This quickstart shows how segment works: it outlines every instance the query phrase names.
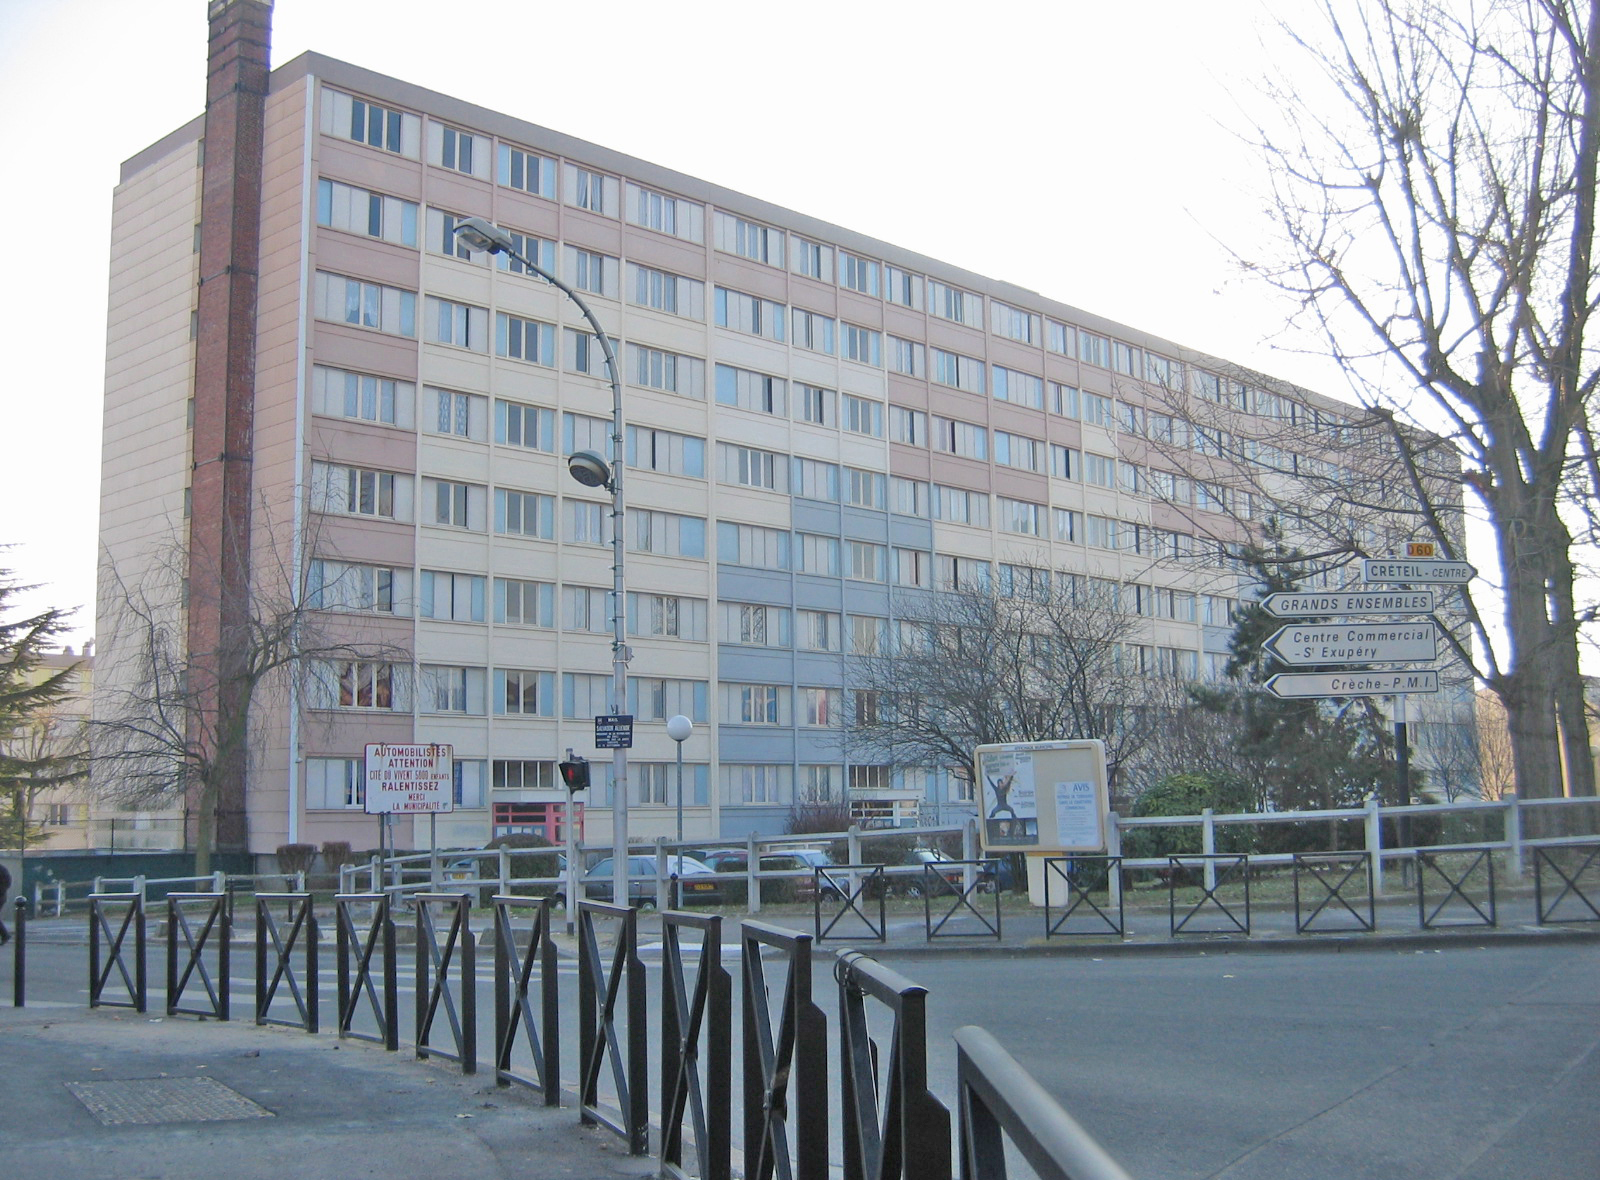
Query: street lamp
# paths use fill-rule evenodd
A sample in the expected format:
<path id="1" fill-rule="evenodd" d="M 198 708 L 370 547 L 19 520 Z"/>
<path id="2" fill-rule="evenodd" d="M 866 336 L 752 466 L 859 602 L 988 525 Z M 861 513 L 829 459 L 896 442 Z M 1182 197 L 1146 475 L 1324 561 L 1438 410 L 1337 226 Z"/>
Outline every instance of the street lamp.
<path id="1" fill-rule="evenodd" d="M 680 714 L 672 717 L 666 723 L 667 734 L 676 744 L 676 778 L 677 810 L 676 819 L 678 850 L 680 857 L 682 853 L 681 846 L 684 838 L 683 827 L 683 804 L 684 800 L 683 779 L 683 744 L 691 735 L 694 727 L 690 718 Z"/>
<path id="2" fill-rule="evenodd" d="M 630 654 L 626 645 L 624 556 L 625 550 L 625 507 L 623 489 L 624 421 L 619 368 L 610 339 L 583 298 L 574 289 L 518 251 L 510 234 L 482 218 L 472 217 L 461 220 L 453 229 L 460 241 L 472 250 L 506 254 L 566 295 L 578 308 L 600 344 L 612 392 L 613 410 L 610 460 L 592 451 L 579 451 L 568 458 L 569 473 L 586 487 L 605 487 L 611 494 L 613 569 L 613 663 L 612 714 L 627 713 L 627 666 Z M 613 752 L 613 902 L 624 905 L 629 898 L 627 816 L 627 749 L 618 747 Z"/>

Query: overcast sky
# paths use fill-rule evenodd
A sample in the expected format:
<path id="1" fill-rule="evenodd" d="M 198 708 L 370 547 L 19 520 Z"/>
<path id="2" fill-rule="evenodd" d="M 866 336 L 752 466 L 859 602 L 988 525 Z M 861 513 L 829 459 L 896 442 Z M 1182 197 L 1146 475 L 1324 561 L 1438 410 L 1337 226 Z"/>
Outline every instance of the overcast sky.
<path id="1" fill-rule="evenodd" d="M 1265 56 L 1259 0 L 1144 0 L 1136 5 L 1071 0 L 943 7 L 857 0 L 762 6 L 713 0 L 559 5 L 485 0 L 455 6 L 397 0 L 277 0 L 273 65 L 311 49 L 662 164 L 1052 297 L 1344 398 L 1338 376 L 1281 335 L 1287 309 L 1232 268 L 1226 248 L 1259 249 L 1257 160 L 1235 135 Z M 0 0 L 0 110 L 10 181 L 0 188 L 9 278 L 0 288 L 0 346 L 8 360 L 8 426 L 0 435 L 1 540 L 14 546 L 0 564 L 45 587 L 36 602 L 79 608 L 77 642 L 91 634 L 110 204 L 120 162 L 203 110 L 206 41 L 205 0 Z M 1309 13 L 1308 0 L 1272 0 L 1273 18 Z"/>

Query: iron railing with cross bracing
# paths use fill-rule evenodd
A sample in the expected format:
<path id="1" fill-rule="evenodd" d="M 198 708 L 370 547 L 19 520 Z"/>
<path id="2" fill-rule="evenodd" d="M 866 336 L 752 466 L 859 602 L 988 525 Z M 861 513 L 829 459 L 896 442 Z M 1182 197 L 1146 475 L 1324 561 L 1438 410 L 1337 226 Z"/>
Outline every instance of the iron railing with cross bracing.
<path id="1" fill-rule="evenodd" d="M 540 1092 L 545 1106 L 560 1105 L 559 1003 L 556 948 L 552 938 L 552 899 L 497 894 L 493 899 L 495 928 L 495 1079 L 500 1085 L 518 1084 Z M 518 911 L 528 909 L 534 911 L 525 949 L 521 947 L 513 916 Z M 525 1043 L 533 1072 L 519 1072 L 516 1062 L 520 1032 Z M 530 992 L 538 996 L 539 1006 L 537 1018 Z"/>
<path id="2" fill-rule="evenodd" d="M 89 895 L 90 941 L 90 1007 L 130 1007 L 141 1013 L 147 1012 L 146 935 L 144 900 L 140 893 L 96 894 Z M 107 999 L 104 990 L 114 968 L 126 988 L 127 999 Z M 128 968 L 126 939 L 131 929 L 134 938 L 132 974 Z M 119 906 L 125 907 L 114 935 L 108 919 L 116 916 L 113 911 Z"/>
<path id="3" fill-rule="evenodd" d="M 1416 851 L 1416 880 L 1419 921 L 1423 930 L 1452 926 L 1497 926 L 1494 866 L 1490 849 L 1484 848 L 1474 851 L 1434 851 L 1420 849 Z"/>
<path id="4" fill-rule="evenodd" d="M 255 1021 L 258 1025 L 273 1024 L 303 1028 L 308 1034 L 319 1031 L 319 993 L 318 928 L 309 891 L 277 894 L 259 893 L 255 894 L 256 939 L 255 945 L 256 991 Z M 273 1016 L 273 1006 L 281 988 L 285 988 L 293 1005 L 295 1019 Z M 297 973 L 295 959 L 297 949 L 302 957 L 302 966 Z"/>
<path id="5" fill-rule="evenodd" d="M 1125 924 L 1124 897 L 1121 885 L 1122 858 L 1118 856 L 1047 857 L 1043 864 L 1045 938 L 1061 935 L 1123 935 Z M 1056 905 L 1058 897 L 1061 903 L 1058 916 Z"/>
<path id="6" fill-rule="evenodd" d="M 1375 928 L 1376 916 L 1371 857 L 1365 851 L 1327 853 L 1295 853 L 1293 864 L 1293 884 L 1297 933 L 1348 931 L 1372 932 Z"/>
<path id="7" fill-rule="evenodd" d="M 1535 907 L 1537 924 L 1600 922 L 1600 842 L 1583 842 L 1557 847 L 1542 847 L 1535 850 Z"/>
<path id="8" fill-rule="evenodd" d="M 472 901 L 470 894 L 418 893 L 413 895 L 416 906 L 415 989 L 415 1052 L 418 1059 L 434 1056 L 456 1061 L 467 1076 L 477 1073 L 476 948 L 469 921 Z M 446 1018 L 454 1049 L 441 1048 L 433 1042 L 433 1032 L 441 1010 Z M 441 944 L 440 916 L 449 916 Z M 453 966 L 460 977 L 454 988 L 450 977 Z"/>
<path id="9" fill-rule="evenodd" d="M 637 911 L 630 906 L 585 900 L 578 903 L 579 982 L 579 1106 L 582 1122 L 604 1126 L 624 1140 L 631 1155 L 644 1155 L 648 1150 L 648 1039 L 644 965 L 638 954 Z M 600 1076 L 608 1062 L 616 1101 L 614 1111 L 601 1105 Z M 598 923 L 615 922 L 610 967 L 605 965 Z"/>
<path id="10" fill-rule="evenodd" d="M 960 937 L 1002 937 L 1001 896 L 996 884 L 998 877 L 998 862 L 992 859 L 944 860 L 924 865 L 920 884 L 924 907 L 925 939 Z M 977 898 L 986 898 L 986 904 L 980 909 Z"/>
<path id="11" fill-rule="evenodd" d="M 372 1041 L 391 1051 L 399 1049 L 398 982 L 396 955 L 396 936 L 389 895 L 381 893 L 337 894 L 335 898 L 338 1005 L 338 1035 L 342 1038 Z M 378 1028 L 376 1034 L 357 1030 L 356 1018 L 364 1006 Z M 373 961 L 376 956 L 380 973 L 377 985 L 373 979 Z M 357 910 L 365 910 L 365 917 L 358 926 Z"/>
<path id="12" fill-rule="evenodd" d="M 1251 933 L 1249 856 L 1241 854 L 1180 854 L 1168 856 L 1169 933 Z M 1199 897 L 1191 903 L 1185 903 L 1181 916 L 1177 896 L 1179 889 L 1193 883 L 1199 890 Z M 1220 924 L 1215 926 L 1191 925 L 1209 912 Z M 1227 886 L 1242 886 L 1242 897 L 1222 892 Z M 1193 879 L 1197 871 L 1200 879 Z"/>
<path id="13" fill-rule="evenodd" d="M 850 937 L 854 942 L 866 938 L 881 942 L 887 941 L 885 898 L 889 887 L 884 865 L 863 863 L 820 867 L 814 870 L 814 932 L 817 943 L 824 942 L 847 916 L 855 915 L 865 927 L 865 932 L 843 929 L 837 937 Z M 824 901 L 837 904 L 824 926 Z M 874 901 L 876 905 L 876 916 L 871 912 Z"/>
<path id="14" fill-rule="evenodd" d="M 703 1180 L 731 1180 L 732 1082 L 732 978 L 721 962 L 722 920 L 719 916 L 666 911 L 661 914 L 663 936 L 659 1168 L 662 1178 L 699 1177 Z M 685 933 L 699 932 L 698 945 L 684 946 Z M 692 1153 L 694 1167 L 691 1172 L 686 1161 L 686 1146 Z"/>
<path id="15" fill-rule="evenodd" d="M 225 1021 L 230 1020 L 232 908 L 230 894 L 223 891 L 202 893 L 171 892 L 167 896 L 166 1015 L 189 1014 Z M 186 1007 L 183 1001 L 191 983 L 197 980 L 205 994 L 206 1007 Z M 207 965 L 207 949 L 212 948 L 212 965 Z M 191 922 L 191 917 L 197 917 L 198 927 Z"/>
<path id="16" fill-rule="evenodd" d="M 950 1118 L 948 1108 L 928 1090 L 926 1030 L 926 989 L 858 952 L 841 952 L 835 965 L 839 1004 L 840 1099 L 845 1180 L 910 1180 L 950 1176 Z M 879 1042 L 871 1037 L 867 1007 L 869 999 L 887 1007 L 890 1019 L 887 1066 L 882 1065 Z"/>
<path id="17" fill-rule="evenodd" d="M 812 998 L 812 936 L 748 919 L 741 926 L 744 1133 L 745 1175 L 752 1180 L 822 1180 L 828 1178 L 829 1144 L 826 1016 Z M 776 951 L 783 971 L 775 989 L 768 986 L 764 949 Z M 769 1002 L 774 990 L 781 997 L 775 1021 Z"/>

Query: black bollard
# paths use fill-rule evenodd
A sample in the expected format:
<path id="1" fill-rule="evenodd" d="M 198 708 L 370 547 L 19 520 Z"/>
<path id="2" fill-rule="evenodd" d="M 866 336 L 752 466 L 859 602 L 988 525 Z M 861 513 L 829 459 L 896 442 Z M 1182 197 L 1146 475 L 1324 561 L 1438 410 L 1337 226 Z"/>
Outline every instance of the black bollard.
<path id="1" fill-rule="evenodd" d="M 18 1008 L 25 1007 L 26 936 L 27 904 L 25 897 L 19 896 L 14 901 L 13 950 L 13 1006 Z"/>

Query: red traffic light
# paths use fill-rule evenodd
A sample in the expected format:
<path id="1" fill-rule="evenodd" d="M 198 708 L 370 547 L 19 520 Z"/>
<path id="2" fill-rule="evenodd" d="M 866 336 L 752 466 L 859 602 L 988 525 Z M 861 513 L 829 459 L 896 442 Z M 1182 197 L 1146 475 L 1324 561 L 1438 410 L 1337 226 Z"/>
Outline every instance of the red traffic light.
<path id="1" fill-rule="evenodd" d="M 558 763 L 558 769 L 565 785 L 570 793 L 586 789 L 590 786 L 589 765 L 588 760 L 580 757 L 576 757 L 570 760 Z"/>

